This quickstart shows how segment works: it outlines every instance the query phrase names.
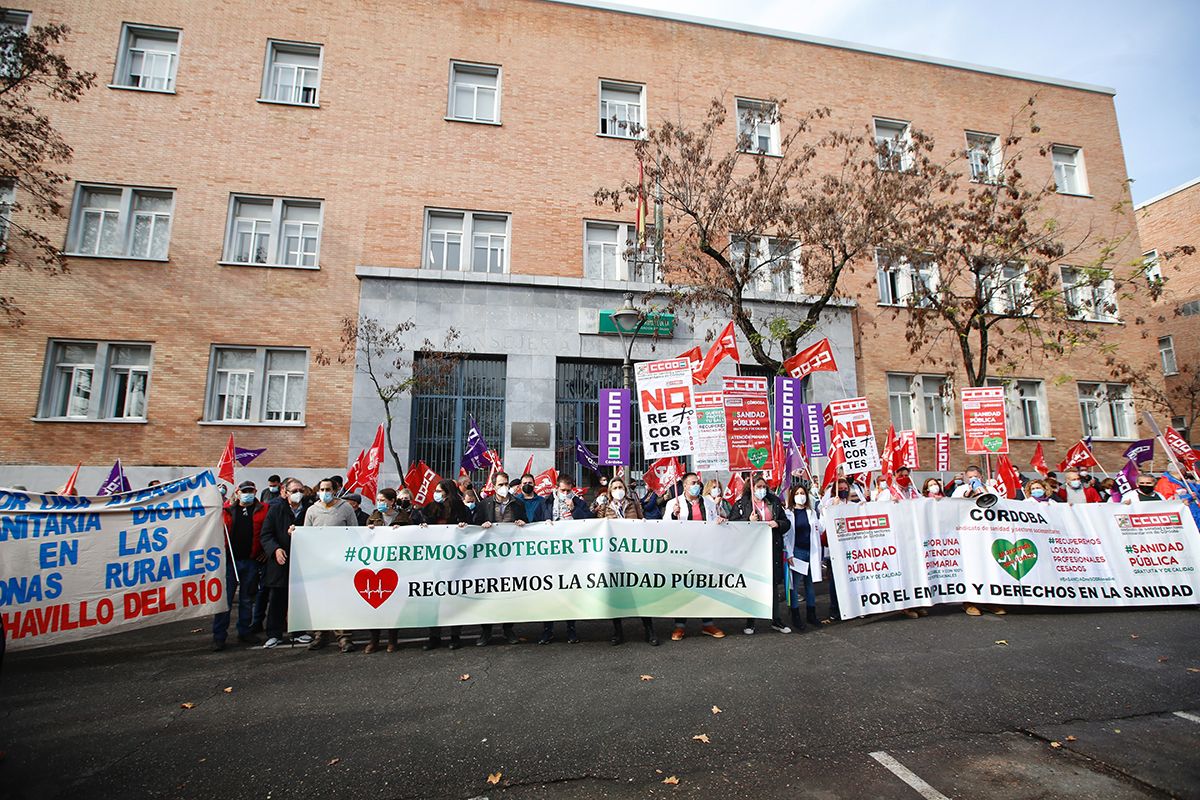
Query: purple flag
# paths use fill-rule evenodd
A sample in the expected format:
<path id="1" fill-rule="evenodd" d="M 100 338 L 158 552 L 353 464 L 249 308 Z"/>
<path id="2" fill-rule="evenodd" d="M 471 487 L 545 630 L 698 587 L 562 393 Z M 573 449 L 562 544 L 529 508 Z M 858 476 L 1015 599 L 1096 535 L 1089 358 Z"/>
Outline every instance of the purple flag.
<path id="1" fill-rule="evenodd" d="M 472 471 L 481 469 L 491 462 L 485 457 L 489 448 L 480 431 L 475 420 L 472 415 L 470 422 L 467 438 L 467 449 L 461 461 L 461 466 L 468 471 Z"/>
<path id="2" fill-rule="evenodd" d="M 124 473 L 122 464 L 120 459 L 118 458 L 110 471 L 110 474 L 97 492 L 97 496 L 104 496 L 127 493 L 131 490 L 130 484 Z"/>
<path id="3" fill-rule="evenodd" d="M 576 437 L 575 441 L 576 457 L 577 462 L 594 473 L 599 474 L 599 463 L 596 455 L 594 454 Z"/>
<path id="4" fill-rule="evenodd" d="M 245 449 L 235 446 L 234 460 L 240 466 L 247 466 L 264 452 L 266 448 L 252 449 Z"/>
<path id="5" fill-rule="evenodd" d="M 799 470 L 811 480 L 812 478 L 811 472 L 804 456 L 798 447 L 796 439 L 792 439 L 787 446 L 787 451 L 785 461 L 785 475 L 790 478 L 795 470 Z"/>
<path id="6" fill-rule="evenodd" d="M 1124 451 L 1123 456 L 1139 465 L 1154 460 L 1155 440 L 1151 438 L 1139 440 L 1133 443 Z"/>
<path id="7" fill-rule="evenodd" d="M 1139 473 L 1137 463 L 1132 459 L 1128 459 L 1126 465 L 1114 477 L 1114 486 L 1111 491 L 1112 499 L 1117 502 L 1120 502 L 1126 494 L 1134 492 L 1136 486 Z"/>
<path id="8" fill-rule="evenodd" d="M 821 404 L 800 404 L 800 424 L 801 438 L 809 457 L 824 457 L 829 456 L 826 431 Z"/>
<path id="9" fill-rule="evenodd" d="M 631 430 L 630 419 L 630 391 L 626 389 L 600 389 L 599 453 L 598 466 L 621 466 L 629 464 Z"/>
<path id="10" fill-rule="evenodd" d="M 782 440 L 785 444 L 792 441 L 796 438 L 799 427 L 799 414 L 798 410 L 802 399 L 802 379 L 779 376 L 775 376 L 774 399 L 773 431 L 781 434 Z"/>

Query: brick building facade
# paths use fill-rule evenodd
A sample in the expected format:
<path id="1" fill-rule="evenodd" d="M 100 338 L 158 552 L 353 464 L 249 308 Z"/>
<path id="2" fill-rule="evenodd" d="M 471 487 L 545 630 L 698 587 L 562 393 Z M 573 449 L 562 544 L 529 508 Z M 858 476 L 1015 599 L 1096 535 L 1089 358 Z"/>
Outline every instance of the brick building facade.
<path id="1" fill-rule="evenodd" d="M 622 354 L 614 337 L 596 334 L 595 316 L 648 285 L 617 258 L 607 273 L 605 245 L 628 235 L 627 220 L 594 205 L 593 192 L 632 176 L 637 167 L 621 123 L 700 118 L 712 99 L 786 97 L 792 110 L 828 106 L 830 128 L 863 129 L 875 119 L 905 121 L 961 148 L 969 130 L 1000 133 L 1030 94 L 1038 95 L 1040 144 L 1059 145 L 1078 173 L 1075 193 L 1058 195 L 1049 213 L 1080 226 L 1124 234 L 1129 254 L 1141 253 L 1132 217 L 1113 210 L 1126 199 L 1126 171 L 1111 90 L 767 30 L 591 4 L 520 0 L 200 6 L 168 0 L 149 5 L 111 0 L 86 4 L 39 0 L 28 7 L 31 23 L 66 22 L 73 31 L 64 53 L 74 67 L 97 72 L 99 85 L 75 105 L 46 104 L 55 124 L 74 148 L 72 212 L 45 232 L 72 252 L 64 278 L 9 269 L 9 289 L 29 315 L 23 329 L 7 332 L 0 360 L 0 421 L 8 432 L 0 449 L 0 483 L 56 484 L 79 459 L 98 473 L 118 457 L 136 468 L 135 482 L 215 463 L 231 431 L 243 446 L 269 448 L 249 474 L 296 471 L 308 478 L 339 469 L 368 441 L 381 413 L 366 378 L 338 359 L 341 322 L 362 312 L 390 322 L 416 318 L 414 344 L 454 326 L 479 363 L 442 397 L 404 398 L 397 440 L 402 460 L 416 457 L 432 429 L 411 421 L 420 409 L 489 414 L 487 434 L 512 466 L 532 454 L 546 467 L 566 435 L 572 389 L 609 379 Z M 856 389 L 870 398 L 878 428 L 890 419 L 889 376 L 919 376 L 928 371 L 902 351 L 903 322 L 878 301 L 874 264 L 862 264 L 824 324 L 844 372 L 817 377 L 809 396 L 820 402 Z M 1052 462 L 1084 434 L 1080 385 L 1102 385 L 1107 376 L 1096 354 L 1079 354 L 1064 363 L 1032 363 L 1023 375 L 1038 403 L 1038 436 L 1016 440 L 1013 460 L 1024 468 L 1038 440 Z M 1131 406 L 1119 400 L 1096 439 L 1100 462 L 1110 465 L 1138 430 Z M 682 353 L 725 320 L 680 319 L 670 340 L 636 345 L 634 359 Z M 1125 353 L 1152 358 L 1154 345 L 1120 323 L 1098 322 Z M 551 422 L 551 442 L 515 443 L 513 425 Z M 919 420 L 931 379 L 908 381 L 910 412 Z M 1049 178 L 1055 167 L 1049 155 L 1025 168 Z M 1139 298 L 1121 299 L 1120 317 L 1138 314 Z M 956 432 L 959 409 L 951 400 L 943 423 Z M 436 436 L 461 439 L 462 420 Z M 932 462 L 932 438 L 922 438 L 921 459 Z"/>

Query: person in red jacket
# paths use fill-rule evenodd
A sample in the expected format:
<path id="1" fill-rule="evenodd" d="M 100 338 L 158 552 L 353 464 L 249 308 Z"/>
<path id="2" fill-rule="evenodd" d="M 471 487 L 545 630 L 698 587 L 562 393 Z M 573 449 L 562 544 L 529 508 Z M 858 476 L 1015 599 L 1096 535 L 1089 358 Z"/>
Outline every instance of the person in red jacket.
<path id="1" fill-rule="evenodd" d="M 262 526 L 268 511 L 268 505 L 259 500 L 255 484 L 251 481 L 242 481 L 233 502 L 225 507 L 223 511 L 225 529 L 228 535 L 225 592 L 228 604 L 226 609 L 232 609 L 235 587 L 238 594 L 238 641 L 245 644 L 254 644 L 258 641 L 251 629 L 254 604 L 259 588 L 259 562 L 265 559 L 260 539 Z M 213 615 L 213 651 L 224 651 L 231 617 L 230 610 Z"/>
<path id="2" fill-rule="evenodd" d="M 1094 487 L 1083 485 L 1080 473 L 1077 469 L 1071 468 L 1064 472 L 1065 481 L 1060 487 L 1056 495 L 1057 501 L 1072 504 L 1099 503 L 1104 501 Z"/>

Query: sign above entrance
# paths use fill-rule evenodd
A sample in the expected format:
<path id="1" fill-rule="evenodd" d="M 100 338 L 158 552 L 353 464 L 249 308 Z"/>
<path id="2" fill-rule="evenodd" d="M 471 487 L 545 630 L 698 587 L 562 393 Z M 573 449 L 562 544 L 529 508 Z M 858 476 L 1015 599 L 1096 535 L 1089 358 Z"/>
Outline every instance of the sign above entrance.
<path id="1" fill-rule="evenodd" d="M 550 423 L 544 422 L 512 422 L 511 427 L 511 447 L 518 448 L 536 449 L 549 447 L 551 435 Z"/>
<path id="2" fill-rule="evenodd" d="M 655 335 L 661 337 L 672 337 L 675 325 L 675 315 L 669 312 L 661 311 L 649 311 L 641 325 L 638 332 L 639 336 Z M 603 309 L 599 311 L 598 334 L 605 334 L 618 335 L 618 330 L 613 319 L 614 309 Z"/>

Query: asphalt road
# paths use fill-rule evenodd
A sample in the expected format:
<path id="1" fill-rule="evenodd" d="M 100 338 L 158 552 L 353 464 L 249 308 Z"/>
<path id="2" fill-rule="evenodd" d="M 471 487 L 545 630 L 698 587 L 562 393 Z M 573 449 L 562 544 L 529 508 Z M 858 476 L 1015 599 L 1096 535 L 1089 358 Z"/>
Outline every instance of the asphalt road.
<path id="1" fill-rule="evenodd" d="M 699 635 L 694 620 L 684 641 L 670 642 L 667 622 L 658 623 L 662 645 L 654 649 L 636 639 L 614 649 L 606 622 L 580 623 L 580 644 L 534 645 L 537 625 L 518 626 L 529 643 L 422 653 L 414 640 L 392 655 L 233 646 L 224 653 L 209 653 L 206 621 L 178 623 L 74 646 L 8 654 L 0 681 L 0 796 L 18 798 L 311 798 L 337 796 L 384 798 L 930 798 L 1200 798 L 1200 612 L 1192 608 L 1090 612 L 1029 611 L 973 619 L 947 608 L 917 621 L 893 617 L 840 624 L 800 635 L 740 634 L 740 621 L 718 621 L 730 635 L 721 641 Z"/>

